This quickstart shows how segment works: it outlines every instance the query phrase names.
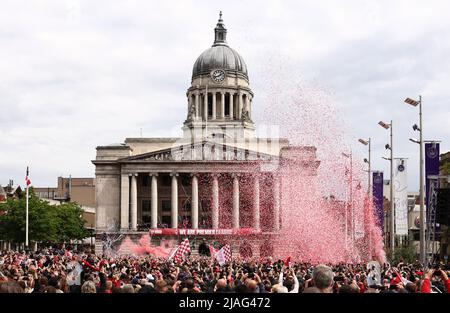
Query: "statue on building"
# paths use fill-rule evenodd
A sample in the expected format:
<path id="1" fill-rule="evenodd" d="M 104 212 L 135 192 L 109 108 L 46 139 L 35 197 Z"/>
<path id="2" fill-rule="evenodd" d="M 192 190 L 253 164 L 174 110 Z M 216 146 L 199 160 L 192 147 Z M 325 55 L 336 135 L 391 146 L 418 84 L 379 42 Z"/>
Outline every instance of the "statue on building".
<path id="1" fill-rule="evenodd" d="M 189 106 L 188 110 L 188 114 L 187 117 L 186 122 L 190 122 L 195 120 L 196 114 L 196 109 L 194 104 L 192 102 Z"/>
<path id="2" fill-rule="evenodd" d="M 253 122 L 250 117 L 249 110 L 245 108 L 242 109 L 241 118 L 243 123 L 247 122 L 248 123 L 253 123 Z"/>

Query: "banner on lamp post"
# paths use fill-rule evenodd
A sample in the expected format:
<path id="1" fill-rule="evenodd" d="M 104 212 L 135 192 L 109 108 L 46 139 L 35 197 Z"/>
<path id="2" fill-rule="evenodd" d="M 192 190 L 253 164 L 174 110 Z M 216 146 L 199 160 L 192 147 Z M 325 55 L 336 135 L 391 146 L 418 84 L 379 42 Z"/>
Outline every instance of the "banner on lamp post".
<path id="1" fill-rule="evenodd" d="M 383 234 L 384 228 L 384 206 L 383 183 L 383 172 L 373 172 L 373 180 L 372 178 L 373 183 L 372 187 L 373 197 L 373 207 L 375 208 L 375 212 L 374 212 L 377 219 L 377 224 L 381 229 Z"/>
<path id="2" fill-rule="evenodd" d="M 430 183 L 428 177 L 430 175 L 439 175 L 439 159 L 440 147 L 439 143 L 426 143 L 425 146 L 425 204 L 428 210 L 429 189 Z"/>
<path id="3" fill-rule="evenodd" d="M 408 212 L 407 189 L 408 188 L 407 181 L 407 160 L 403 159 L 399 159 L 395 161 L 394 175 L 395 203 L 395 235 L 408 235 Z"/>
<path id="4" fill-rule="evenodd" d="M 440 164 L 439 160 L 440 152 L 440 147 L 439 143 L 425 143 L 425 196 L 424 203 L 426 208 L 426 212 L 428 213 L 429 207 L 429 197 L 430 181 L 428 177 L 431 175 L 439 175 L 439 170 Z M 436 231 L 440 231 L 440 225 L 436 223 Z M 428 216 L 428 214 L 425 215 Z"/>

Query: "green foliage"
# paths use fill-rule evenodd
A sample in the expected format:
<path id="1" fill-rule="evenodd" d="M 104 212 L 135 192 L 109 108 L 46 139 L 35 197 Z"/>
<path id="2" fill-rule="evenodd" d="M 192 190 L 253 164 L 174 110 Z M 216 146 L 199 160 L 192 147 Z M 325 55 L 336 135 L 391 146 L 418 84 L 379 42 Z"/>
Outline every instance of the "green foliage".
<path id="1" fill-rule="evenodd" d="M 412 246 L 403 246 L 399 247 L 396 247 L 393 256 L 391 252 L 390 253 L 389 251 L 387 256 L 390 261 L 390 262 L 395 264 L 400 262 L 401 261 L 409 263 L 413 263 L 417 260 L 418 256 L 417 256 L 415 248 Z"/>
<path id="2" fill-rule="evenodd" d="M 33 241 L 55 243 L 67 242 L 72 239 L 77 240 L 85 238 L 89 235 L 87 231 L 84 227 L 84 221 L 82 217 L 82 210 L 80 206 L 74 203 L 67 203 L 60 205 L 52 205 L 48 202 L 37 197 L 30 188 L 29 209 L 29 239 Z M 26 200 L 24 196 L 22 199 L 8 199 L 6 203 L 0 204 L 0 239 L 16 242 L 25 242 L 25 236 Z"/>
<path id="3" fill-rule="evenodd" d="M 448 162 L 444 164 L 443 167 L 443 171 L 444 175 L 450 175 L 450 162 Z"/>

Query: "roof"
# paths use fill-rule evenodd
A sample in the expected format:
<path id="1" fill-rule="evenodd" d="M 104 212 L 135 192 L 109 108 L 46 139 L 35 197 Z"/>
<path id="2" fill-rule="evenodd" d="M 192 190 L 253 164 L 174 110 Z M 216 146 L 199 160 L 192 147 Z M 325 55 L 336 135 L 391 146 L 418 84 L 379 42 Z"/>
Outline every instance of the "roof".
<path id="1" fill-rule="evenodd" d="M 226 39 L 227 31 L 222 19 L 222 15 L 221 14 L 215 30 L 215 39 L 213 45 L 202 53 L 197 59 L 194 65 L 193 70 L 192 79 L 202 75 L 209 75 L 214 69 L 222 69 L 228 74 L 234 74 L 248 80 L 248 74 L 247 67 L 244 60 L 238 52 L 228 46 Z"/>

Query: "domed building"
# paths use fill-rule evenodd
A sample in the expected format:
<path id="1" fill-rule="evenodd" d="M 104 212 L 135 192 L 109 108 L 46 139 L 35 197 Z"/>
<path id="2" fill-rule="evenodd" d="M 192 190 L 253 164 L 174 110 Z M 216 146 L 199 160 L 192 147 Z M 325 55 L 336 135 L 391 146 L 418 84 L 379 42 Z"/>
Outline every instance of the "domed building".
<path id="1" fill-rule="evenodd" d="M 226 137 L 230 138 L 239 137 L 255 137 L 255 127 L 251 117 L 252 113 L 253 92 L 250 88 L 247 67 L 241 55 L 227 44 L 227 32 L 221 15 L 215 29 L 215 37 L 213 45 L 199 56 L 194 64 L 191 85 L 187 92 L 188 104 L 188 115 L 183 128 L 185 137 Z"/>
<path id="2" fill-rule="evenodd" d="M 245 256 L 269 255 L 273 252 L 272 241 L 282 227 L 282 193 L 283 177 L 280 166 L 286 162 L 302 162 L 306 164 L 302 177 L 314 177 L 319 164 L 314 147 L 290 147 L 288 140 L 280 138 L 257 138 L 252 113 L 254 94 L 250 87 L 248 69 L 242 56 L 227 44 L 227 32 L 221 13 L 214 31 L 214 44 L 202 53 L 194 63 L 191 83 L 186 93 L 187 115 L 182 127 L 183 138 L 126 138 L 123 143 L 101 146 L 97 147 L 96 159 L 92 161 L 95 166 L 96 184 L 96 253 L 108 250 L 133 253 L 132 249 L 123 246 L 138 245 L 143 236 L 150 235 L 152 245 L 168 244 L 176 245 L 185 237 L 190 238 L 192 253 L 196 253 L 196 248 L 201 241 L 224 243 L 229 243 L 235 253 Z"/>

